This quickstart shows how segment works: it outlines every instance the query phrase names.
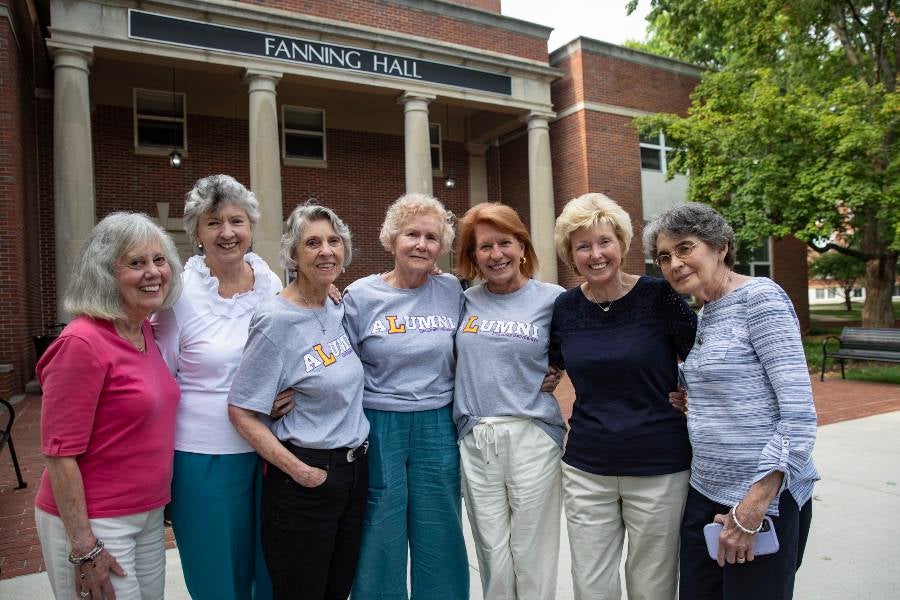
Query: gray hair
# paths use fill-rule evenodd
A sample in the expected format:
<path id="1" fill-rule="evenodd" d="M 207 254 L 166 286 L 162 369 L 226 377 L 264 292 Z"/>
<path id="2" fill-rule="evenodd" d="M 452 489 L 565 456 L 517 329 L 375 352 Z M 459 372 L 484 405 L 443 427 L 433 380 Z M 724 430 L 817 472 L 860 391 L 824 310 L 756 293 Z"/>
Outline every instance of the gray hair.
<path id="1" fill-rule="evenodd" d="M 728 250 L 724 259 L 724 264 L 730 268 L 735 264 L 735 253 L 734 232 L 732 228 L 718 212 L 710 206 L 695 202 L 690 202 L 675 206 L 665 211 L 644 227 L 643 235 L 644 246 L 650 253 L 651 257 L 655 259 L 657 255 L 657 240 L 660 233 L 678 239 L 693 235 L 713 248 L 720 249 L 727 245 Z"/>
<path id="2" fill-rule="evenodd" d="M 453 213 L 445 208 L 441 202 L 432 196 L 421 193 L 410 193 L 402 196 L 389 206 L 381 229 L 379 238 L 384 248 L 390 253 L 393 249 L 393 243 L 407 222 L 413 217 L 420 214 L 434 214 L 442 224 L 442 230 L 440 236 L 441 247 L 439 253 L 444 254 L 451 249 L 455 235 L 454 223 L 455 217 Z"/>
<path id="3" fill-rule="evenodd" d="M 83 243 L 64 297 L 63 308 L 74 316 L 83 315 L 110 320 L 123 319 L 127 316 L 124 311 L 116 273 L 117 264 L 125 254 L 134 249 L 158 242 L 172 271 L 168 292 L 160 309 L 171 307 L 179 297 L 182 287 L 182 267 L 175 245 L 167 233 L 144 214 L 123 212 L 116 212 L 108 215 L 95 226 Z"/>
<path id="4" fill-rule="evenodd" d="M 234 178 L 228 175 L 218 174 L 199 179 L 191 190 L 186 194 L 183 219 L 184 228 L 191 241 L 196 247 L 199 243 L 197 236 L 198 221 L 201 215 L 208 213 L 217 214 L 224 204 L 232 204 L 243 209 L 247 213 L 251 226 L 251 232 L 259 221 L 260 217 L 259 204 L 254 194 Z"/>
<path id="5" fill-rule="evenodd" d="M 302 238 L 304 229 L 311 222 L 321 220 L 329 221 L 336 234 L 342 239 L 344 250 L 344 258 L 343 267 L 349 266 L 352 258 L 351 233 L 347 225 L 329 208 L 315 204 L 310 200 L 306 204 L 297 206 L 292 212 L 287 221 L 287 232 L 282 236 L 279 257 L 280 264 L 287 271 L 293 272 L 297 270 L 297 264 L 295 259 L 296 249 Z"/>

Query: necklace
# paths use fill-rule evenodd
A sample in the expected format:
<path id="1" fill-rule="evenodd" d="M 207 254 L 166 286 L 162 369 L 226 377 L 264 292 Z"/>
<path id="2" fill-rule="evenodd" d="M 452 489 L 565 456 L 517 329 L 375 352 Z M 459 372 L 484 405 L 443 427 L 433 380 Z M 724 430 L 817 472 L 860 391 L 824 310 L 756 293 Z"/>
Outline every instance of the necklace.
<path id="1" fill-rule="evenodd" d="M 127 341 L 141 353 L 145 353 L 146 346 L 142 331 L 143 330 L 138 329 L 139 341 L 135 341 L 135 336 L 127 334 L 118 324 L 114 324 L 114 327 L 118 335 Z"/>
<path id="2" fill-rule="evenodd" d="M 601 302 L 593 296 L 593 294 L 590 290 L 590 286 L 587 286 L 585 291 L 589 300 L 593 302 L 597 306 L 604 312 L 609 312 L 612 305 L 615 300 L 611 300 L 606 303 L 605 307 L 602 302 Z"/>
<path id="3" fill-rule="evenodd" d="M 313 315 L 318 323 L 319 323 L 322 334 L 326 334 L 326 326 L 322 319 L 320 319 L 315 309 L 309 299 L 308 300 L 305 296 L 299 295 L 300 299 L 310 308 Z M 327 306 L 326 310 L 324 315 L 327 322 Z"/>
<path id="4" fill-rule="evenodd" d="M 619 289 L 616 294 L 616 297 L 606 302 L 605 304 L 596 298 L 592 292 L 589 284 L 585 284 L 585 294 L 588 299 L 604 312 L 609 312 L 614 302 L 624 296 L 617 295 L 624 289 L 625 293 L 631 286 L 621 281 L 619 283 Z"/>

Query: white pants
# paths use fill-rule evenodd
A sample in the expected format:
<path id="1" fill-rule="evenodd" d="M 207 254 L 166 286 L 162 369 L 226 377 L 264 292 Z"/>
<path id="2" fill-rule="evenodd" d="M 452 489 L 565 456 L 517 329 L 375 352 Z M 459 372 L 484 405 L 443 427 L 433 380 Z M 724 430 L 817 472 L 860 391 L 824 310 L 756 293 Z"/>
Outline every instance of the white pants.
<path id="1" fill-rule="evenodd" d="M 551 600 L 555 598 L 558 564 L 561 502 L 561 448 L 531 419 L 496 417 L 484 419 L 460 442 L 463 491 L 478 557 L 484 597 L 493 600 Z"/>
<path id="2" fill-rule="evenodd" d="M 154 510 L 120 517 L 90 519 L 91 528 L 95 537 L 104 541 L 106 549 L 118 562 L 127 575 L 121 577 L 111 573 L 110 578 L 118 600 L 160 600 L 164 597 L 165 581 L 165 547 L 163 517 L 163 507 Z M 71 547 L 62 519 L 35 507 L 36 526 L 51 587 L 57 600 L 82 600 L 78 595 L 74 567 L 67 561 Z"/>
<path id="3" fill-rule="evenodd" d="M 625 566 L 626 586 L 630 600 L 673 600 L 676 596 L 680 525 L 688 492 L 689 471 L 657 476 L 604 476 L 588 473 L 563 463 L 563 492 L 571 554 L 575 600 L 621 600 L 619 568 L 625 533 L 629 534 Z"/>

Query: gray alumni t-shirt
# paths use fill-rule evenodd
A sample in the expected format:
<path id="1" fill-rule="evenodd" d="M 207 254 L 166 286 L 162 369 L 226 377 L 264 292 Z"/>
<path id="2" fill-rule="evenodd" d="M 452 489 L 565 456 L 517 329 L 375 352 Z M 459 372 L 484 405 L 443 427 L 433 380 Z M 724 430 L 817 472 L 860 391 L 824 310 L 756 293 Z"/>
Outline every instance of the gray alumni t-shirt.
<path id="1" fill-rule="evenodd" d="M 319 449 L 355 448 L 367 440 L 369 424 L 362 410 L 363 367 L 351 344 L 343 325 L 344 307 L 326 299 L 324 308 L 313 310 L 300 308 L 279 295 L 260 304 L 250 323 L 248 340 L 228 398 L 229 404 L 269 415 L 276 394 L 289 387 L 294 390 L 294 410 L 270 425 L 273 434 L 281 441 L 288 441 L 300 447 Z"/>
<path id="2" fill-rule="evenodd" d="M 559 286 L 530 279 L 523 287 L 509 294 L 493 294 L 482 284 L 465 291 L 465 308 L 456 337 L 458 355 L 455 384 L 454 417 L 460 440 L 476 425 L 480 417 L 510 416 L 532 418 L 561 448 L 565 429 L 558 403 L 552 394 L 539 391 L 548 367 L 550 326 L 555 298 L 565 290 Z"/>
<path id="3" fill-rule="evenodd" d="M 462 289 L 458 280 L 451 275 L 429 276 L 426 283 L 415 289 L 399 289 L 391 286 L 378 274 L 357 280 L 344 291 L 345 325 L 352 344 L 364 364 L 365 377 L 364 408 L 388 411 L 409 412 L 440 408 L 452 403 L 455 365 L 454 338 L 463 301 Z"/>

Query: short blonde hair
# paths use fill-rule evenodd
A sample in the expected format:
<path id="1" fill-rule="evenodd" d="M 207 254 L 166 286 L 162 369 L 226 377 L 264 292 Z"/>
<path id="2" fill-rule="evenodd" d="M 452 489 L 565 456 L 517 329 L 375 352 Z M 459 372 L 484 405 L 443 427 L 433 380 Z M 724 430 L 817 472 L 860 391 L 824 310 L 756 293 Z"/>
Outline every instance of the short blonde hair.
<path id="1" fill-rule="evenodd" d="M 628 252 L 633 235 L 633 229 L 629 214 L 617 203 L 602 193 L 587 193 L 568 202 L 556 222 L 554 234 L 554 240 L 558 257 L 565 263 L 570 266 L 574 265 L 570 240 L 572 233 L 579 229 L 592 227 L 597 224 L 606 223 L 612 227 L 623 249 L 623 254 Z"/>
<path id="2" fill-rule="evenodd" d="M 527 278 L 531 278 L 538 267 L 538 259 L 532 244 L 528 230 L 515 210 L 510 206 L 498 203 L 484 202 L 476 205 L 468 210 L 459 222 L 459 247 L 457 251 L 457 273 L 462 279 L 474 280 L 480 273 L 474 256 L 476 248 L 475 229 L 479 223 L 484 223 L 513 236 L 524 246 L 524 254 L 525 262 L 519 265 L 520 272 Z"/>
<path id="3" fill-rule="evenodd" d="M 442 229 L 440 235 L 441 248 L 439 253 L 444 254 L 451 249 L 455 235 L 454 226 L 455 217 L 451 211 L 447 210 L 441 202 L 432 196 L 420 193 L 412 193 L 403 195 L 390 205 L 386 212 L 379 238 L 386 251 L 391 252 L 396 238 L 410 219 L 419 214 L 434 214 L 442 224 Z"/>

